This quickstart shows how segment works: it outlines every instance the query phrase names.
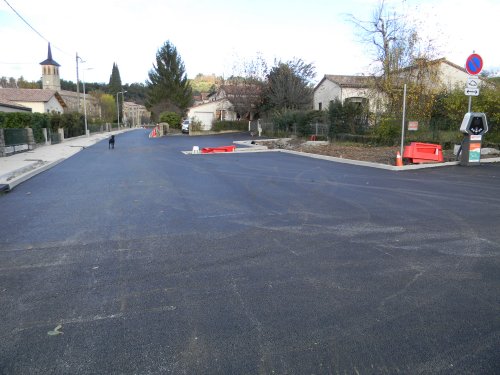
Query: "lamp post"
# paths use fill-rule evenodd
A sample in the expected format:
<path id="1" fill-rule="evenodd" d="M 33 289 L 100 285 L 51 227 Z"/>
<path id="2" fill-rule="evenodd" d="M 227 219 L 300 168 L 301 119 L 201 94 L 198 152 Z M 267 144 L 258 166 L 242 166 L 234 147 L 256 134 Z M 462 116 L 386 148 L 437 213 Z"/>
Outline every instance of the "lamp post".
<path id="1" fill-rule="evenodd" d="M 89 136 L 88 132 L 87 115 L 86 98 L 85 79 L 85 73 L 84 75 L 85 70 L 91 70 L 94 68 L 86 68 L 88 69 L 84 69 L 82 73 L 83 92 L 84 106 L 84 115 L 85 131 L 85 135 L 88 136 Z"/>
<path id="2" fill-rule="evenodd" d="M 120 126 L 120 119 L 119 102 L 119 94 L 121 93 L 124 100 L 124 93 L 128 92 L 126 91 L 121 91 L 116 93 L 117 111 L 117 117 L 118 129 Z"/>

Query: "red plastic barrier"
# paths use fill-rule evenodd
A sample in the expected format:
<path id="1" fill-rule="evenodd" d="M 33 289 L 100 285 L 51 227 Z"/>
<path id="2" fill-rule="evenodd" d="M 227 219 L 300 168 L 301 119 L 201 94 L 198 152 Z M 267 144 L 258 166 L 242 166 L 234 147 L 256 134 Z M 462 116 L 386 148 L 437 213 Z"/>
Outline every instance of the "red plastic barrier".
<path id="1" fill-rule="evenodd" d="M 230 152 L 234 152 L 236 148 L 236 146 L 232 145 L 234 146 L 226 146 L 214 147 L 210 147 L 202 148 L 201 153 L 205 154 L 208 153 L 217 153 Z"/>
<path id="2" fill-rule="evenodd" d="M 441 145 L 415 142 L 412 142 L 409 146 L 405 146 L 404 150 L 403 157 L 409 159 L 413 163 L 422 163 L 443 162 L 444 160 Z"/>

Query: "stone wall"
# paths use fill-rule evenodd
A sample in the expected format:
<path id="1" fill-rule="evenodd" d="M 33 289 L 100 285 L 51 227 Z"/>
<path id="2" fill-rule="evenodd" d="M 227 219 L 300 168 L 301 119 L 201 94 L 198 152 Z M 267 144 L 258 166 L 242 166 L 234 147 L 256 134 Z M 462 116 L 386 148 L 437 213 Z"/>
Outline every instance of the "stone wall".
<path id="1" fill-rule="evenodd" d="M 34 137 L 32 128 L 25 128 L 26 132 L 26 137 L 25 139 L 26 143 L 19 144 L 6 146 L 5 141 L 5 136 L 4 129 L 0 127 L 0 157 L 8 156 L 19 152 L 23 152 L 27 151 L 32 150 L 36 147 L 36 143 Z"/>
<path id="2" fill-rule="evenodd" d="M 4 129 L 2 128 L 0 128 L 0 157 L 2 157 L 6 156 L 5 153 L 5 144 L 4 133 Z"/>

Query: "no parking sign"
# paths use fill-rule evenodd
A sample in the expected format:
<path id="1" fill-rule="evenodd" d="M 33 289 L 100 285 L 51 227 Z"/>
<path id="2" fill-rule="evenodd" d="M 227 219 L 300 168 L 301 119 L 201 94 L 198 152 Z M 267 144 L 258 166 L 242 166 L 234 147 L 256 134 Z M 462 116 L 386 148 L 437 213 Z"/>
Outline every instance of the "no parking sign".
<path id="1" fill-rule="evenodd" d="M 483 67 L 483 61 L 481 56 L 477 54 L 473 53 L 475 54 L 472 54 L 467 58 L 465 67 L 468 73 L 472 75 L 478 75 L 481 71 Z"/>

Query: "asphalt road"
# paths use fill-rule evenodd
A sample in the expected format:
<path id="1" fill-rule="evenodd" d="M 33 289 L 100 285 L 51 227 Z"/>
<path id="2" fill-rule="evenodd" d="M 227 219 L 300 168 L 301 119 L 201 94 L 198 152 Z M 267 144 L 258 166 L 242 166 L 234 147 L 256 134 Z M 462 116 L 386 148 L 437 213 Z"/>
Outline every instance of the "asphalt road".
<path id="1" fill-rule="evenodd" d="M 199 147 L 229 145 L 244 135 L 204 137 L 174 136 L 150 140 L 143 130 L 118 135 L 114 151 L 101 142 L 0 196 L 0 374 L 261 374 L 500 374 L 500 164 L 394 172 L 335 163 L 282 153 L 214 155 L 184 155 L 179 151 Z"/>

